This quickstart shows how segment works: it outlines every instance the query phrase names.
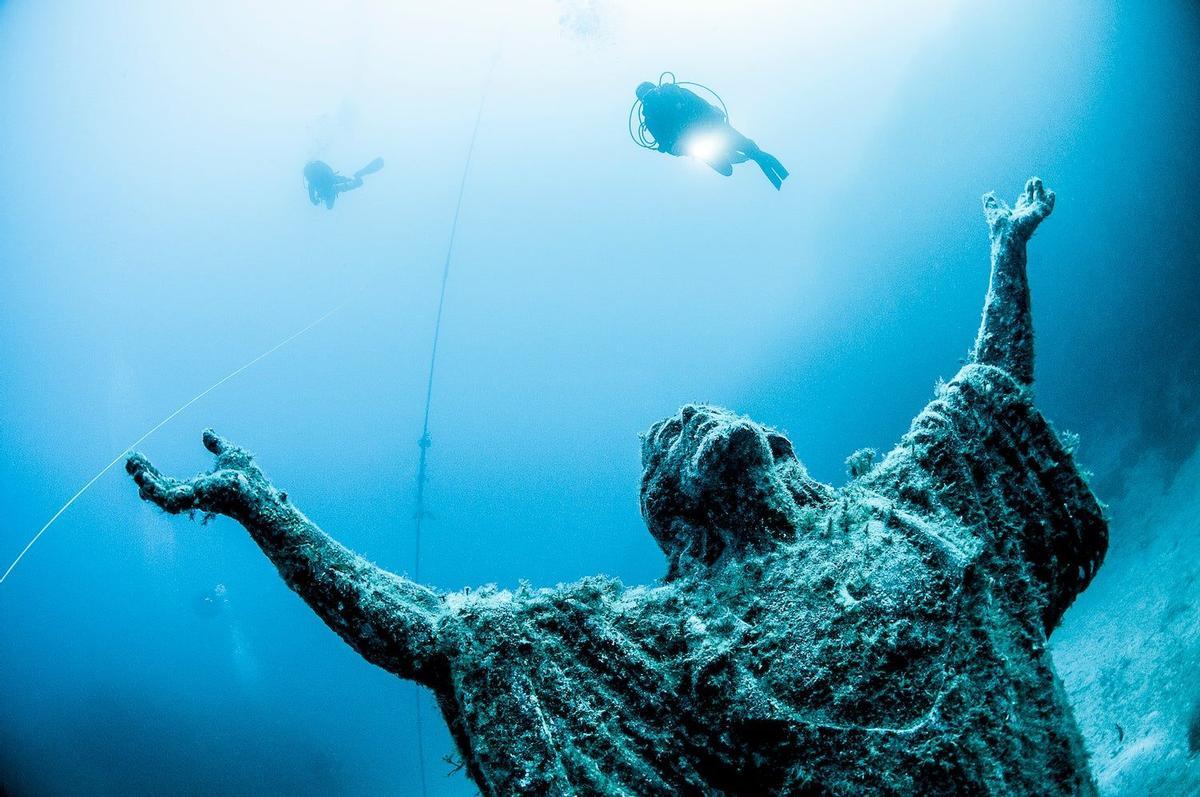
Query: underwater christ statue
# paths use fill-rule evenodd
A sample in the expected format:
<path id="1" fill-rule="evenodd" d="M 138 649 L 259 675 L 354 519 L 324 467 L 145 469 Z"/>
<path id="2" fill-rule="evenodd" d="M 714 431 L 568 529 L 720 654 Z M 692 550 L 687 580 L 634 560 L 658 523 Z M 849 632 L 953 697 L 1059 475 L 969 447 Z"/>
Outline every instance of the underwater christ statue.
<path id="1" fill-rule="evenodd" d="M 190 480 L 169 479 L 136 453 L 126 463 L 143 497 L 170 513 L 198 511 L 230 516 L 246 528 L 286 581 L 334 631 L 371 663 L 432 689 L 473 780 L 484 795 L 1061 794 L 1094 794 L 1083 745 L 1047 652 L 1047 639 L 1098 568 L 1107 547 L 1107 521 L 1068 450 L 1032 404 L 1033 344 L 1025 244 L 1053 207 L 1054 196 L 1035 177 L 1012 209 L 989 194 L 984 201 L 991 242 L 991 279 L 971 360 L 921 411 L 897 446 L 877 463 L 866 451 L 849 460 L 851 481 L 838 490 L 810 478 L 783 434 L 720 408 L 690 405 L 643 435 L 641 505 L 647 526 L 668 558 L 668 574 L 655 586 L 627 587 L 605 576 L 542 590 L 440 593 L 370 564 L 328 536 L 271 484 L 244 450 L 208 431 L 203 444 L 217 456 L 214 470 Z"/>

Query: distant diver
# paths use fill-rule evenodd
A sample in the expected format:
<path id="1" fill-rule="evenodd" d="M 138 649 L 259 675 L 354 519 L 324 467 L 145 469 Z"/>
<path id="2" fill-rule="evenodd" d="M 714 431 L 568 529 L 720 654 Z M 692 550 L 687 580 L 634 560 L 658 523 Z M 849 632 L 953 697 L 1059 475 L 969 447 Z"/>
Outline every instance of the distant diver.
<path id="1" fill-rule="evenodd" d="M 725 176 L 731 176 L 733 165 L 753 160 L 778 191 L 789 173 L 776 158 L 760 149 L 754 142 L 729 125 L 727 112 L 722 105 L 720 109 L 683 85 L 694 85 L 709 92 L 721 103 L 720 97 L 710 90 L 698 84 L 676 82 L 672 73 L 667 72 L 662 75 L 658 84 L 647 81 L 640 84 L 636 90 L 637 99 L 630 115 L 631 134 L 640 146 L 676 156 L 689 155 L 708 164 L 713 170 Z M 631 128 L 634 114 L 640 115 L 640 122 L 636 132 Z"/>
<path id="2" fill-rule="evenodd" d="M 363 177 L 381 170 L 385 164 L 382 158 L 377 158 L 348 177 L 336 172 L 325 162 L 318 160 L 308 162 L 304 168 L 303 173 L 307 186 L 310 202 L 315 206 L 323 202 L 327 209 L 332 209 L 338 194 L 359 188 L 363 185 Z"/>

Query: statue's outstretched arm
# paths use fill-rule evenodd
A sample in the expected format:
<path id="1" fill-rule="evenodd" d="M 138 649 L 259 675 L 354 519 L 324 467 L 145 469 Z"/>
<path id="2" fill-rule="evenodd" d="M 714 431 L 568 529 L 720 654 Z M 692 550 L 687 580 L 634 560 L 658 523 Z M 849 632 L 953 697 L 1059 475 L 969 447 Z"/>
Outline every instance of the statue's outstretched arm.
<path id="1" fill-rule="evenodd" d="M 972 361 L 1002 368 L 1024 383 L 1031 384 L 1033 380 L 1033 334 L 1029 288 L 1026 273 L 1027 260 L 1026 245 L 1039 223 L 1050 214 L 1054 206 L 1055 193 L 1045 189 L 1040 179 L 1035 177 L 1028 181 L 1014 208 L 1010 208 L 992 193 L 985 195 L 983 201 L 991 242 L 991 276 L 981 324 L 972 355 Z"/>
<path id="2" fill-rule="evenodd" d="M 444 606 L 434 591 L 375 566 L 335 541 L 289 502 L 286 494 L 273 487 L 247 452 L 206 430 L 203 444 L 217 457 L 213 471 L 186 481 L 163 476 L 145 457 L 136 453 L 129 457 L 126 468 L 140 488 L 140 496 L 172 514 L 197 511 L 225 515 L 239 521 L 276 566 L 287 583 L 335 631 L 367 660 L 400 676 L 436 687 L 443 681 L 445 669 L 436 644 L 436 621 Z"/>

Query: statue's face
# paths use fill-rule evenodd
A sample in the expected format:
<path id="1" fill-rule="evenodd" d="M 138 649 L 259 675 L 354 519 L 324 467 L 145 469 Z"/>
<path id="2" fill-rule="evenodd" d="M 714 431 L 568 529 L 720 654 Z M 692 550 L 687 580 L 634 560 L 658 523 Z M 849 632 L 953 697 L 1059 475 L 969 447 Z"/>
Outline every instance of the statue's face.
<path id="1" fill-rule="evenodd" d="M 778 432 L 723 409 L 701 405 L 687 405 L 676 415 L 656 424 L 642 436 L 643 479 L 641 493 L 642 512 L 650 531 L 668 556 L 687 555 L 709 563 L 743 548 L 745 544 L 791 539 L 795 532 L 794 521 L 800 505 L 812 499 L 814 482 L 810 481 L 795 455 L 790 441 Z"/>

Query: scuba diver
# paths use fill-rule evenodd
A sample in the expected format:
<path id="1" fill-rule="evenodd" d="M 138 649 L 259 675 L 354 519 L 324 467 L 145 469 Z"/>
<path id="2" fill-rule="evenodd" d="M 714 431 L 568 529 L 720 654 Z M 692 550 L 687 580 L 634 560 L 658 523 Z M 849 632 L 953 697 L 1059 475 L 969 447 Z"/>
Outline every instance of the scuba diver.
<path id="1" fill-rule="evenodd" d="M 634 110 L 640 105 L 640 123 L 637 133 L 633 134 L 631 110 L 631 133 L 638 145 L 676 156 L 690 155 L 706 163 L 715 171 L 729 177 L 735 164 L 753 160 L 778 191 L 789 173 L 776 158 L 760 149 L 754 142 L 729 125 L 727 113 L 675 81 L 672 73 L 664 73 L 658 85 L 648 81 L 640 84 L 636 90 L 637 100 Z M 662 80 L 667 75 L 671 75 L 671 81 Z"/>
<path id="2" fill-rule="evenodd" d="M 364 176 L 377 172 L 383 168 L 384 162 L 382 158 L 377 158 L 357 171 L 349 178 L 336 172 L 326 162 L 315 160 L 307 163 L 303 171 L 310 201 L 314 206 L 324 202 L 327 209 L 332 209 L 338 194 L 358 188 L 362 185 Z"/>

